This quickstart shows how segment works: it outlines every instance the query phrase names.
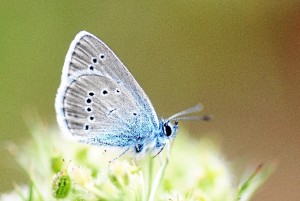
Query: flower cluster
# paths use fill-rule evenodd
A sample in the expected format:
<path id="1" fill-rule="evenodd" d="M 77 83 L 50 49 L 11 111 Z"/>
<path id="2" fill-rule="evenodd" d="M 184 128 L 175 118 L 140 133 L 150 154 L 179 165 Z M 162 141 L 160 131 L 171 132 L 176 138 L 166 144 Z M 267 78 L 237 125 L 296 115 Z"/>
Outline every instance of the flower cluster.
<path id="1" fill-rule="evenodd" d="M 211 140 L 204 138 L 197 140 L 187 137 L 187 132 L 181 132 L 169 154 L 167 150 L 155 158 L 148 157 L 138 160 L 125 156 L 111 162 L 109 161 L 119 155 L 117 151 L 86 145 L 63 139 L 57 130 L 38 124 L 32 130 L 32 139 L 25 145 L 20 148 L 15 147 L 13 154 L 19 163 L 28 174 L 28 184 L 17 186 L 15 190 L 10 193 L 2 194 L 0 200 L 48 201 L 53 200 L 99 201 L 104 200 L 117 201 L 126 200 L 149 201 L 160 200 L 180 201 L 182 200 L 219 201 L 250 200 L 255 191 L 268 177 L 274 168 L 272 164 L 261 165 L 243 182 L 237 185 L 229 166 L 222 156 L 218 147 Z"/>

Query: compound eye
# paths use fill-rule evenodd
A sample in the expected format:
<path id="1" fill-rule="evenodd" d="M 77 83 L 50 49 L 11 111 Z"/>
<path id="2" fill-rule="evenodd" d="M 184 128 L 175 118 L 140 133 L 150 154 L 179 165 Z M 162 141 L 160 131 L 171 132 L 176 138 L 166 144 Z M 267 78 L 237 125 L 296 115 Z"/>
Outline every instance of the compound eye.
<path id="1" fill-rule="evenodd" d="M 167 137 L 169 137 L 172 133 L 172 129 L 167 122 L 166 124 L 165 122 L 164 126 L 164 130 Z"/>

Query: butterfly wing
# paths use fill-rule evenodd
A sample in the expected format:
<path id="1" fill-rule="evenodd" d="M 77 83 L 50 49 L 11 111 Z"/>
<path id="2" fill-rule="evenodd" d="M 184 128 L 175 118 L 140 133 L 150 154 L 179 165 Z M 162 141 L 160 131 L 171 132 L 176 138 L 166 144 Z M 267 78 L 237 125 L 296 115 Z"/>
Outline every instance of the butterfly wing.
<path id="1" fill-rule="evenodd" d="M 108 145 L 115 146 L 121 142 L 126 142 L 135 137 L 140 135 L 141 131 L 146 132 L 150 130 L 149 125 L 158 127 L 158 119 L 151 103 L 148 97 L 127 69 L 111 50 L 101 41 L 93 35 L 82 30 L 75 38 L 71 44 L 64 63 L 61 85 L 60 85 L 56 99 L 56 109 L 58 121 L 63 129 L 75 136 L 96 141 L 101 141 L 101 143 L 116 143 Z M 115 141 L 111 141 L 113 134 Z"/>
<path id="2" fill-rule="evenodd" d="M 76 79 L 69 83 L 69 84 L 65 91 L 63 103 L 63 116 L 67 129 L 75 136 L 79 137 L 83 141 L 92 144 L 115 146 L 119 146 L 124 147 L 134 143 L 135 140 L 144 133 L 150 132 L 151 128 L 151 123 L 138 103 L 123 85 L 118 83 L 113 80 L 98 73 L 91 73 L 87 71 L 83 71 Z"/>

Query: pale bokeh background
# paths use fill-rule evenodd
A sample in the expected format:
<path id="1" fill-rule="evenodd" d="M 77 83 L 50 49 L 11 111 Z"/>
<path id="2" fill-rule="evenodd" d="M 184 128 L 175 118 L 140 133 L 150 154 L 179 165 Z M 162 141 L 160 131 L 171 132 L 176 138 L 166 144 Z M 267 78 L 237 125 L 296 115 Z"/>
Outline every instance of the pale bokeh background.
<path id="1" fill-rule="evenodd" d="M 182 123 L 191 133 L 198 136 L 209 135 L 222 142 L 225 158 L 233 162 L 237 172 L 242 172 L 244 168 L 254 166 L 262 161 L 276 160 L 280 163 L 277 171 L 256 195 L 254 200 L 265 201 L 298 200 L 300 196 L 299 186 L 300 182 L 300 89 L 300 2 L 295 0 L 264 1 L 260 0 L 246 1 L 177 1 L 125 1 L 120 2 L 102 1 L 71 1 L 67 2 L 57 1 L 2 1 L 0 8 L 0 56 L 1 98 L 0 102 L 1 120 L 1 132 L 0 139 L 2 143 L 10 139 L 21 144 L 30 136 L 23 117 L 28 113 L 38 112 L 42 119 L 50 125 L 56 125 L 54 106 L 55 93 L 59 85 L 64 58 L 71 41 L 80 30 L 87 30 L 99 37 L 109 45 L 126 65 L 149 96 L 159 115 L 168 116 L 201 101 L 205 106 L 205 113 L 214 114 L 215 120 L 209 123 L 200 123 L 194 122 Z M 24 181 L 24 176 L 2 144 L 0 174 L 0 192 L 11 190 L 13 181 Z"/>

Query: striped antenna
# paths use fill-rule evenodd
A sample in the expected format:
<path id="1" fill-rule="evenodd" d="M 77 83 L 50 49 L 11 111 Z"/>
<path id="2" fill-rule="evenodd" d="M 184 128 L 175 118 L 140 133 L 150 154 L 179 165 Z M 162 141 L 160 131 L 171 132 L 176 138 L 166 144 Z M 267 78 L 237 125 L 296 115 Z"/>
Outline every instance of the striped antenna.
<path id="1" fill-rule="evenodd" d="M 194 120 L 198 121 L 199 120 L 204 121 L 208 121 L 213 120 L 213 119 L 212 115 L 203 115 L 199 116 L 194 116 L 182 117 L 178 117 L 171 120 L 178 121 L 189 121 Z"/>
<path id="2" fill-rule="evenodd" d="M 203 105 L 199 103 L 199 104 L 196 105 L 180 112 L 175 114 L 168 118 L 168 120 L 173 120 L 177 117 L 178 117 L 189 114 L 197 112 L 199 112 L 203 109 Z"/>

